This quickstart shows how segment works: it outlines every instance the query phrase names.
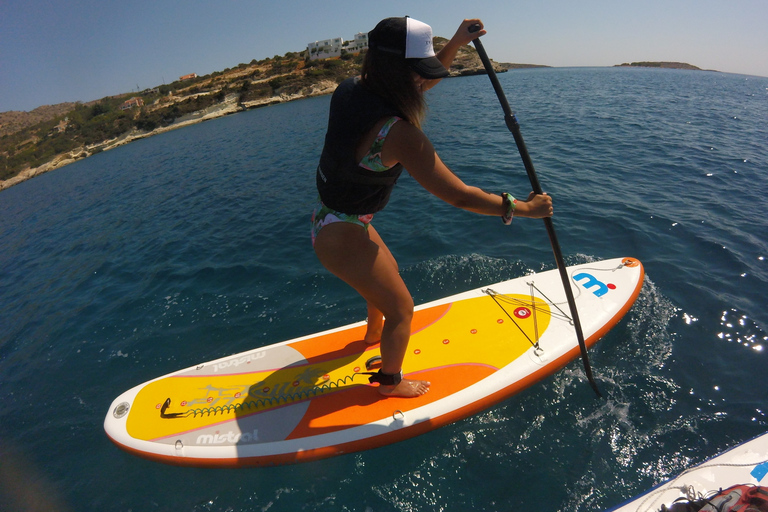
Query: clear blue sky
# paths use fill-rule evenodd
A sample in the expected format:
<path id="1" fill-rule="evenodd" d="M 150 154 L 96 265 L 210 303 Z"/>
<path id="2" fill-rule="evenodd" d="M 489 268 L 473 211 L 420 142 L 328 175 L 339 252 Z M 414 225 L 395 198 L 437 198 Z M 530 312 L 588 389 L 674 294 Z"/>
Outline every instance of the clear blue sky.
<path id="1" fill-rule="evenodd" d="M 172 82 L 188 72 L 203 75 L 257 59 L 303 50 L 308 42 L 334 37 L 351 39 L 355 33 L 370 30 L 381 18 L 406 14 L 432 25 L 435 35 L 450 37 L 463 17 L 482 17 L 488 31 L 483 43 L 490 57 L 496 61 L 564 66 L 607 66 L 634 61 L 683 61 L 705 69 L 768 77 L 768 0 L 525 0 L 489 0 L 474 2 L 451 0 L 334 1 L 302 0 L 1 0 L 0 5 L 0 111 L 31 110 L 41 105 L 70 101 L 86 101 Z"/>

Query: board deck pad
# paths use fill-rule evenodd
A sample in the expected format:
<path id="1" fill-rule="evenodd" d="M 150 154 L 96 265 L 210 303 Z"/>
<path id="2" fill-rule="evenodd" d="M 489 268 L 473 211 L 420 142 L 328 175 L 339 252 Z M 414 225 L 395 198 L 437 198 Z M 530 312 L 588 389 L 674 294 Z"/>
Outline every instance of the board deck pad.
<path id="1" fill-rule="evenodd" d="M 107 435 L 122 448 L 141 456 L 172 464 L 199 466 L 271 465 L 306 461 L 380 446 L 418 435 L 485 409 L 561 368 L 580 354 L 559 272 L 554 270 L 491 285 L 419 306 L 414 313 L 411 337 L 403 365 L 405 377 L 431 381 L 430 392 L 415 398 L 383 397 L 368 380 L 369 365 L 380 355 L 379 344 L 369 345 L 362 341 L 367 327 L 363 322 L 263 347 L 191 367 L 136 386 L 115 399 L 104 421 Z M 568 267 L 585 338 L 590 346 L 606 333 L 630 308 L 642 286 L 643 266 L 631 257 Z"/>

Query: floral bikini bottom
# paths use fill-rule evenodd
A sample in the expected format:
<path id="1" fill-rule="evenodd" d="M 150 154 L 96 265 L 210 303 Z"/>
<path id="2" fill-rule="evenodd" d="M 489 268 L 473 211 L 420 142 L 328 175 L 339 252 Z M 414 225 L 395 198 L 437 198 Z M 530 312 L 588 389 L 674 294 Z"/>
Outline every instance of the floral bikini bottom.
<path id="1" fill-rule="evenodd" d="M 331 209 L 318 200 L 312 215 L 312 223 L 311 238 L 313 247 L 314 247 L 316 236 L 322 228 L 330 224 L 338 222 L 344 222 L 359 225 L 366 229 L 372 220 L 375 214 L 367 214 L 361 215 L 341 213 Z"/>

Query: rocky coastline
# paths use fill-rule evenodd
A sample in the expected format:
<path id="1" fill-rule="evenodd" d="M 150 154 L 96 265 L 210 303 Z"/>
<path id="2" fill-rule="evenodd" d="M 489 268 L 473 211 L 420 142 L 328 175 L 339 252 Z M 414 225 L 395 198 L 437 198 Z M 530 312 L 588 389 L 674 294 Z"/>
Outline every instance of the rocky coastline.
<path id="1" fill-rule="evenodd" d="M 149 131 L 134 129 L 119 136 L 99 143 L 85 146 L 58 155 L 51 160 L 37 167 L 24 169 L 15 176 L 5 180 L 0 180 L 0 191 L 22 182 L 40 175 L 63 167 L 103 151 L 108 151 L 135 141 L 163 133 L 247 110 L 310 97 L 329 94 L 335 90 L 337 84 L 332 81 L 320 81 L 308 91 L 295 94 L 282 94 L 263 99 L 243 102 L 238 101 L 238 95 L 234 94 L 227 95 L 223 102 L 215 104 L 207 108 L 182 117 L 167 126 L 161 126 Z"/>
<path id="2" fill-rule="evenodd" d="M 0 180 L 0 191 L 37 176 L 63 167 L 103 151 L 108 151 L 134 141 L 209 120 L 255 108 L 317 96 L 331 94 L 341 80 L 347 76 L 354 76 L 359 70 L 359 61 L 341 62 L 337 60 L 335 67 L 325 63 L 325 68 L 337 68 L 331 77 L 328 72 L 319 73 L 316 67 L 309 67 L 302 58 L 296 59 L 297 54 L 286 54 L 286 56 L 239 66 L 235 69 L 209 75 L 192 86 L 176 90 L 170 96 L 157 99 L 151 106 L 141 108 L 143 113 L 163 112 L 202 96 L 221 98 L 201 108 L 173 118 L 171 122 L 158 124 L 150 129 L 141 129 L 136 126 L 114 137 L 88 144 L 83 144 L 70 150 L 57 153 L 53 158 L 38 166 L 27 166 L 5 180 Z M 473 47 L 466 46 L 459 53 L 450 71 L 452 78 L 486 73 Z M 496 72 L 504 72 L 510 69 L 545 66 L 521 64 L 501 64 L 493 62 Z M 35 110 L 57 112 L 57 119 L 64 119 L 66 114 L 62 114 L 52 105 Z M 46 137 L 44 133 L 30 136 L 32 141 Z M 444 42 L 436 39 L 435 48 L 439 49 Z M 92 107 L 100 102 L 89 102 L 88 106 Z M 255 94 L 260 86 L 263 92 Z"/>
<path id="3" fill-rule="evenodd" d="M 166 97 L 156 99 L 152 106 L 142 108 L 141 114 L 163 112 L 202 96 L 217 97 L 218 101 L 208 102 L 204 107 L 171 118 L 168 122 L 143 124 L 143 129 L 135 126 L 113 137 L 81 145 L 67 151 L 59 152 L 49 160 L 37 166 L 26 165 L 5 179 L 0 179 L 0 191 L 37 176 L 55 170 L 103 151 L 107 151 L 134 141 L 216 118 L 255 108 L 316 96 L 331 94 L 343 78 L 357 74 L 361 60 L 359 55 L 348 61 L 329 59 L 318 67 L 304 60 L 303 54 L 290 52 L 284 56 L 267 59 L 209 75 L 189 86 L 177 88 Z M 82 104 L 78 102 L 39 107 L 31 112 L 0 112 L 0 134 L 4 137 L 28 130 L 54 120 L 66 124 L 66 114 Z M 486 73 L 474 48 L 465 45 L 460 51 L 450 70 L 451 78 Z M 622 63 L 614 67 L 649 67 L 692 70 L 701 70 L 691 64 L 676 62 L 644 62 Z M 491 61 L 497 73 L 514 69 L 544 67 L 548 66 L 525 64 L 498 63 Z M 22 140 L 21 145 L 35 145 L 37 140 L 46 137 L 31 131 L 27 140 Z M 439 50 L 447 40 L 439 37 L 435 39 L 435 49 Z M 84 104 L 89 107 L 97 106 L 108 98 Z M 8 157 L 9 151 L 0 147 L 0 157 Z M 124 94 L 112 98 L 126 98 L 130 96 Z"/>

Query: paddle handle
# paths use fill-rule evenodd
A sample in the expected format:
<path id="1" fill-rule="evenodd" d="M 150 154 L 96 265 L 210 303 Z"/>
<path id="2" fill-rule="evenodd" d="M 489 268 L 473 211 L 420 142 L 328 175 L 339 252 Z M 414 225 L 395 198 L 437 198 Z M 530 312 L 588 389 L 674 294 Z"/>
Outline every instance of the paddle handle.
<path id="1" fill-rule="evenodd" d="M 518 121 L 511 109 L 495 72 L 480 39 L 476 38 L 472 41 L 479 55 L 495 91 L 505 115 L 505 122 L 514 138 L 534 193 L 539 194 L 543 193 L 531 159 L 521 133 Z M 547 230 L 554 255 L 569 306 L 587 378 L 592 388 L 598 397 L 602 397 L 593 376 L 587 353 L 587 349 L 575 301 L 564 261 L 551 217 L 543 218 Z M 469 32 L 474 33 L 481 29 L 479 23 L 469 26 Z"/>

